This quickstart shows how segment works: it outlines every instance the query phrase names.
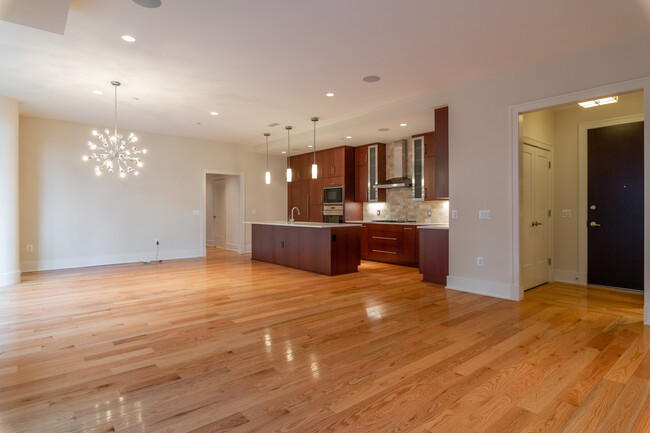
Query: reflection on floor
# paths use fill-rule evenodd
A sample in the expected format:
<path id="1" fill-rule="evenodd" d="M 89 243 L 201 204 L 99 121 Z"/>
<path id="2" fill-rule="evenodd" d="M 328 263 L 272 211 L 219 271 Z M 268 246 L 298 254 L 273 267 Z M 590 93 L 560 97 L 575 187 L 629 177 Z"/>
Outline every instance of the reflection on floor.
<path id="1" fill-rule="evenodd" d="M 590 287 L 571 284 L 554 282 L 531 289 L 525 292 L 525 299 L 555 305 L 564 306 L 602 313 L 612 314 L 639 319 L 643 320 L 644 292 L 596 287 Z"/>
<path id="2" fill-rule="evenodd" d="M 650 331 L 622 300 L 613 310 L 601 311 L 604 304 L 615 305 L 609 293 L 580 295 L 578 288 L 554 286 L 528 293 L 524 302 L 513 302 L 445 289 L 423 281 L 415 268 L 363 261 L 358 273 L 330 277 L 249 260 L 251 256 L 210 248 L 206 258 L 171 260 L 149 265 L 133 264 L 26 274 L 21 285 L 0 289 L 0 432 L 146 432 L 404 432 L 477 433 L 556 432 L 569 433 L 650 432 Z"/>

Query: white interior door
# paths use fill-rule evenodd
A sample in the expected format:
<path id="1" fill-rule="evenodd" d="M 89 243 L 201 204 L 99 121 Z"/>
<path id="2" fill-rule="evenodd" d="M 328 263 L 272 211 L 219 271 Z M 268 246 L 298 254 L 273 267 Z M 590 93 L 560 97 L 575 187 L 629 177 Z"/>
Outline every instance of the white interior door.
<path id="1" fill-rule="evenodd" d="M 225 179 L 221 178 L 213 180 L 213 203 L 212 218 L 214 246 L 220 248 L 226 248 L 227 216 L 226 207 L 227 203 L 226 196 L 226 184 Z"/>
<path id="2" fill-rule="evenodd" d="M 524 143 L 522 157 L 522 169 L 521 230 L 521 243 L 520 247 L 521 275 L 524 290 L 549 282 L 550 258 L 550 188 L 551 182 L 550 171 L 550 151 L 525 144 Z"/>

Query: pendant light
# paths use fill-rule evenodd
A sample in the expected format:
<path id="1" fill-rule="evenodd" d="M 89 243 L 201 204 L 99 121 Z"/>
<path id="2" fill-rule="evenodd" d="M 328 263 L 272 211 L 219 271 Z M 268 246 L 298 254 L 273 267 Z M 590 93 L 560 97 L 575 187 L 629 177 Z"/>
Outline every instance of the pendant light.
<path id="1" fill-rule="evenodd" d="M 318 117 L 312 117 L 311 119 L 314 125 L 314 135 L 313 154 L 312 175 L 312 179 L 317 179 L 318 168 L 316 162 L 316 122 L 320 120 L 319 119 Z"/>
<path id="2" fill-rule="evenodd" d="M 265 178 L 266 184 L 270 184 L 271 182 L 271 174 L 269 170 L 269 163 L 268 142 L 268 138 L 271 134 L 267 132 L 268 133 L 264 133 L 264 135 L 266 139 L 266 171 Z"/>
<path id="3" fill-rule="evenodd" d="M 92 160 L 95 164 L 95 174 L 99 176 L 105 171 L 112 173 L 117 170 L 120 177 L 125 178 L 128 174 L 139 175 L 138 169 L 144 166 L 139 155 L 148 153 L 146 149 L 138 149 L 135 145 L 137 138 L 132 132 L 125 138 L 118 132 L 117 113 L 117 88 L 122 84 L 117 81 L 110 81 L 115 90 L 114 109 L 114 127 L 112 134 L 107 127 L 102 134 L 92 130 L 93 139 L 87 142 L 91 154 L 82 156 L 84 161 Z"/>
<path id="4" fill-rule="evenodd" d="M 285 129 L 287 130 L 288 138 L 288 145 L 287 160 L 288 166 L 287 170 L 286 175 L 287 182 L 292 182 L 292 170 L 290 166 L 290 132 L 292 128 L 292 126 L 286 126 Z"/>

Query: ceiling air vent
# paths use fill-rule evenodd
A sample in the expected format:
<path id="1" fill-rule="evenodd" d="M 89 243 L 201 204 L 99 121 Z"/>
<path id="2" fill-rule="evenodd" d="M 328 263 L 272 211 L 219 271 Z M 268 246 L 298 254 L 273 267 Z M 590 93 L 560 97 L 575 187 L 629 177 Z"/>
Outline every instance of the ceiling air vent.
<path id="1" fill-rule="evenodd" d="M 280 125 L 279 123 L 275 122 L 273 123 L 272 123 L 266 126 L 271 127 L 276 127 Z"/>

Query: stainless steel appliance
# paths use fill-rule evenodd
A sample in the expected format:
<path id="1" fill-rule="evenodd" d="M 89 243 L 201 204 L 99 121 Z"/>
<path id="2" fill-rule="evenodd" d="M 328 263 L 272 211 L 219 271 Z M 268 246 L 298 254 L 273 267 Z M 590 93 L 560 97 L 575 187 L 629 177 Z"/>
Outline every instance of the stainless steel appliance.
<path id="1" fill-rule="evenodd" d="M 332 204 L 343 204 L 343 186 L 331 186 L 327 187 L 324 187 L 323 192 L 323 205 Z"/>
<path id="2" fill-rule="evenodd" d="M 338 203 L 334 204 L 323 204 L 323 223 L 343 223 L 343 203 Z"/>

